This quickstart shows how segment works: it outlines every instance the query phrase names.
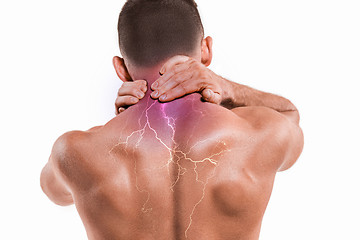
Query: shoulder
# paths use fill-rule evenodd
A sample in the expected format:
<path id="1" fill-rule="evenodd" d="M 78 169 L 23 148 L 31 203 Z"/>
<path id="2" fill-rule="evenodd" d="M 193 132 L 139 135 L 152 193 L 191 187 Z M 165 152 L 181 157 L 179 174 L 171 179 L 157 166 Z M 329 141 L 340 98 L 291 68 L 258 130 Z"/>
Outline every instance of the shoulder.
<path id="1" fill-rule="evenodd" d="M 237 115 L 242 121 L 246 121 L 248 125 L 252 128 L 252 130 L 258 133 L 264 137 L 269 137 L 273 140 L 278 139 L 283 139 L 289 137 L 291 132 L 297 132 L 301 131 L 300 127 L 292 121 L 286 116 L 272 109 L 265 107 L 241 107 L 230 110 Z"/>
<path id="2" fill-rule="evenodd" d="M 287 116 L 267 107 L 243 107 L 241 108 L 236 108 L 232 110 L 237 116 L 246 121 L 256 135 L 258 146 L 261 150 L 259 154 L 265 154 L 267 158 L 273 158 L 269 163 L 269 167 L 280 171 L 290 168 L 295 162 L 301 153 L 303 148 L 304 140 L 303 132 L 298 124 L 291 120 Z"/>
<path id="3" fill-rule="evenodd" d="M 65 176 L 71 175 L 71 171 L 75 168 L 82 159 L 82 154 L 83 150 L 86 145 L 89 138 L 89 133 L 82 131 L 70 131 L 60 136 L 54 143 L 51 155 L 55 168 L 61 173 Z"/>
<path id="4" fill-rule="evenodd" d="M 71 132 L 67 132 L 62 135 L 56 140 L 54 144 L 52 153 L 56 155 L 57 157 L 61 158 L 62 156 L 66 156 L 73 153 L 80 148 L 83 143 L 88 139 L 88 133 L 83 131 L 69 131 Z"/>
<path id="5" fill-rule="evenodd" d="M 288 120 L 285 116 L 274 110 L 266 107 L 256 106 L 252 106 L 254 107 L 240 107 L 230 110 L 234 113 L 239 117 L 245 120 L 252 126 L 257 129 L 272 128 L 274 128 L 287 125 L 289 121 Z"/>

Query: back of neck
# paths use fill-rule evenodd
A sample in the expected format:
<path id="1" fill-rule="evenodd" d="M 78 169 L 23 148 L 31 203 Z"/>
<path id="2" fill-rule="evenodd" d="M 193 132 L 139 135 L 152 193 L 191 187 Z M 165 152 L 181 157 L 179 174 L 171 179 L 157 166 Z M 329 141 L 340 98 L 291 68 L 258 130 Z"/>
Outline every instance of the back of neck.
<path id="1" fill-rule="evenodd" d="M 136 70 L 138 71 L 134 72 L 132 77 L 137 80 L 145 80 L 147 83 L 147 91 L 143 99 L 141 99 L 139 103 L 141 103 L 145 104 L 149 102 L 158 101 L 158 99 L 155 99 L 151 98 L 151 94 L 154 92 L 151 88 L 152 84 L 161 77 L 160 72 L 160 70 L 163 64 L 158 65 L 160 66 L 154 66 L 156 67 L 138 69 Z M 197 93 L 195 94 L 190 94 L 185 96 L 179 97 L 178 99 L 174 99 L 180 104 L 184 100 L 192 100 L 199 101 L 201 96 L 201 95 Z"/>

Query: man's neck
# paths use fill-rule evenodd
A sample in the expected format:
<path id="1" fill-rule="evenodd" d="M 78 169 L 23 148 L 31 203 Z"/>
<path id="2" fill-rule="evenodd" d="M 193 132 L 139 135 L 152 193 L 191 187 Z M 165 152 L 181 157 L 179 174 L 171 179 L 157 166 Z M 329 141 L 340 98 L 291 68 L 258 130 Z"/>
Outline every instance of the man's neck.
<path id="1" fill-rule="evenodd" d="M 145 104 L 152 103 L 155 101 L 160 101 L 157 99 L 152 99 L 151 95 L 153 91 L 151 88 L 152 84 L 161 77 L 160 73 L 159 73 L 161 68 L 163 64 L 158 65 L 160 66 L 153 67 L 151 68 L 138 70 L 133 77 L 135 77 L 135 79 L 144 80 L 147 82 L 147 91 L 144 97 L 140 100 L 138 104 Z M 178 105 L 185 101 L 200 101 L 201 95 L 197 93 L 187 95 L 183 97 L 176 99 L 170 102 L 174 102 L 175 101 L 179 103 L 175 105 Z"/>
<path id="2" fill-rule="evenodd" d="M 151 90 L 151 85 L 157 80 L 149 80 L 145 79 L 147 82 L 147 92 L 146 92 L 144 97 L 140 100 L 138 104 L 143 104 L 152 103 L 155 101 L 159 101 L 158 99 L 154 99 L 150 96 L 153 92 L 152 88 Z M 175 102 L 179 103 L 179 104 L 185 101 L 201 101 L 201 95 L 198 93 L 191 93 L 193 94 L 186 95 L 182 97 L 173 100 L 173 101 L 167 102 L 165 103 Z M 177 103 L 176 105 L 178 105 Z"/>
<path id="3" fill-rule="evenodd" d="M 142 70 L 137 72 L 135 76 L 137 78 L 135 79 L 145 80 L 147 83 L 147 90 L 145 95 L 143 99 L 142 99 L 139 101 L 144 102 L 152 99 L 150 95 L 151 95 L 153 91 L 151 88 L 152 84 L 161 77 L 161 76 L 157 68 L 154 68 L 150 69 L 142 69 Z"/>

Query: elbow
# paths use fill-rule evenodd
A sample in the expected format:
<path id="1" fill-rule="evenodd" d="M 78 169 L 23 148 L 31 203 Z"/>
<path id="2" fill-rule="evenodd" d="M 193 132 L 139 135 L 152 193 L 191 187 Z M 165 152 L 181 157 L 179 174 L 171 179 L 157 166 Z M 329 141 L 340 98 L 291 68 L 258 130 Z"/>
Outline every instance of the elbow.
<path id="1" fill-rule="evenodd" d="M 48 163 L 43 169 L 40 176 L 40 186 L 45 195 L 54 203 L 57 205 L 62 206 L 68 206 L 73 204 L 74 203 L 73 198 L 71 193 L 67 191 L 61 186 L 56 178 L 52 173 L 50 169 Z"/>
<path id="2" fill-rule="evenodd" d="M 55 204 L 61 206 L 69 206 L 73 204 L 74 204 L 74 202 L 71 194 L 69 193 L 63 193 L 55 192 L 50 189 L 49 185 L 41 181 L 40 185 L 45 195 Z"/>
<path id="3" fill-rule="evenodd" d="M 293 123 L 298 126 L 300 122 L 300 115 L 298 111 L 299 110 L 292 110 L 290 111 L 286 111 L 281 113 L 286 116 L 288 119 L 289 120 Z"/>
<path id="4" fill-rule="evenodd" d="M 292 167 L 296 162 L 299 158 L 303 150 L 304 144 L 304 137 L 302 129 L 298 126 L 295 126 L 292 131 L 290 131 L 289 137 L 284 145 L 286 146 L 286 149 L 283 163 L 278 170 L 279 172 L 284 171 Z"/>
<path id="5" fill-rule="evenodd" d="M 60 199 L 50 199 L 52 202 L 59 206 L 64 206 L 62 207 L 73 205 L 74 203 L 73 199 L 71 194 L 67 195 L 69 196 L 62 196 L 62 198 Z"/>
<path id="6" fill-rule="evenodd" d="M 49 169 L 48 162 L 42 170 L 40 176 L 40 186 L 44 194 L 48 196 L 49 194 L 48 195 L 49 190 L 48 183 L 49 173 Z"/>
<path id="7" fill-rule="evenodd" d="M 294 110 L 296 111 L 293 111 L 291 120 L 293 120 L 291 121 L 297 125 L 299 125 L 300 121 L 300 115 L 298 111 L 299 110 Z"/>

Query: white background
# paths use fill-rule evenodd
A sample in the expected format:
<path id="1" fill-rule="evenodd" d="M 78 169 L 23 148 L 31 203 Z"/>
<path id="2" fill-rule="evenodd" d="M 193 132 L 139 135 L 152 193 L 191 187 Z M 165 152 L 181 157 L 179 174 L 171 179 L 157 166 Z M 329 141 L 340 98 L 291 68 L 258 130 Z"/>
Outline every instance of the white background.
<path id="1" fill-rule="evenodd" d="M 271 199 L 264 220 L 260 239 L 292 240 L 315 239 L 360 239 L 360 155 L 359 125 L 360 37 L 360 12 L 359 1 L 344 0 L 260 1 L 219 1 L 197 0 L 207 34 L 214 38 L 214 59 L 211 69 L 217 73 L 234 81 L 266 91 L 279 94 L 292 100 L 301 112 L 301 123 L 305 136 L 305 147 L 300 159 L 291 170 L 278 174 Z M 0 239 L 86 239 L 86 233 L 74 207 L 59 207 L 50 202 L 41 191 L 39 184 L 40 171 L 48 159 L 52 145 L 58 136 L 67 131 L 76 129 L 85 130 L 96 125 L 104 124 L 114 116 L 114 101 L 117 90 L 121 84 L 114 73 L 111 62 L 113 56 L 119 54 L 116 29 L 118 14 L 124 2 L 112 0 L 102 1 L 69 0 L 57 1 L 34 0 L 0 1 L 0 101 L 1 107 L 0 142 L 0 195 Z"/>

